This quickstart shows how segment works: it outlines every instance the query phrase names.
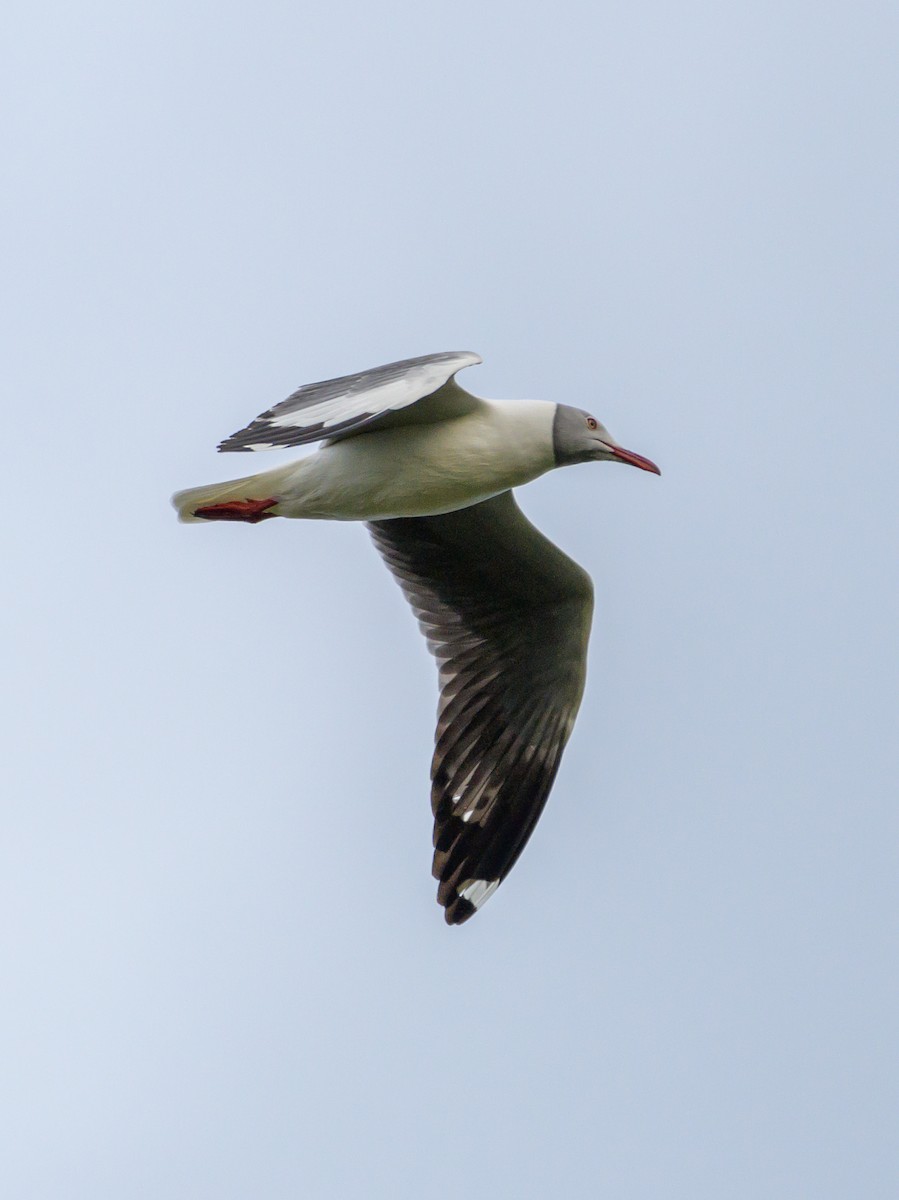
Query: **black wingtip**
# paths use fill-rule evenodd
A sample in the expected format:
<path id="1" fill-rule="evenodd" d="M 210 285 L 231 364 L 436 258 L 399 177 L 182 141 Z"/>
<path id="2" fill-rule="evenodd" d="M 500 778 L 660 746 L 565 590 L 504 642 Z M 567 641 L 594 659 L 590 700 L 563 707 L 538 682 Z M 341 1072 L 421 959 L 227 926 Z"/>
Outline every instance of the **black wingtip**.
<path id="1" fill-rule="evenodd" d="M 459 925 L 464 923 L 477 912 L 476 905 L 458 895 L 446 908 L 444 914 L 445 921 L 449 925 Z"/>

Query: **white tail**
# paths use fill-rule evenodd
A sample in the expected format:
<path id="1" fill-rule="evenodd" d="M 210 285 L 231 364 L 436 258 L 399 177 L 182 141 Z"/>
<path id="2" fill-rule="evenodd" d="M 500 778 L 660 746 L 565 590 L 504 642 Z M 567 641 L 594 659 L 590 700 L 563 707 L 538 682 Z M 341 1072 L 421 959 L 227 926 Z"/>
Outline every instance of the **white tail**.
<path id="1" fill-rule="evenodd" d="M 186 523 L 195 523 L 211 519 L 260 520 L 261 516 L 253 515 L 252 507 L 246 516 L 210 515 L 206 517 L 197 515 L 197 510 L 212 506 L 270 501 L 269 506 L 278 499 L 278 487 L 283 481 L 285 470 L 281 468 L 234 480 L 184 490 L 176 493 L 172 498 L 172 503 L 178 513 L 179 520 Z"/>

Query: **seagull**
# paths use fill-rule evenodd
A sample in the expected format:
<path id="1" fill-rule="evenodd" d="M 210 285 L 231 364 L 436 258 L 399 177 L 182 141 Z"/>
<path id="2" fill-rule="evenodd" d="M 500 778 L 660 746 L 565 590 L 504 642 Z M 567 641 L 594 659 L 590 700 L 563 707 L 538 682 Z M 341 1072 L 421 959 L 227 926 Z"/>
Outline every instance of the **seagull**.
<path id="1" fill-rule="evenodd" d="M 246 452 L 322 443 L 318 451 L 287 465 L 229 482 L 185 490 L 172 497 L 182 522 L 238 521 L 253 524 L 276 517 L 365 522 L 376 547 L 410 603 L 439 669 L 439 702 L 432 767 L 433 871 L 447 924 L 462 924 L 484 905 L 516 863 L 546 803 L 584 692 L 594 593 L 590 576 L 532 525 L 520 510 L 511 491 L 557 467 L 592 461 L 620 462 L 660 475 L 653 461 L 621 447 L 597 418 L 579 408 L 543 400 L 491 401 L 474 397 L 455 382 L 457 371 L 483 361 L 475 352 L 446 352 L 402 360 L 352 375 L 304 386 L 219 444 L 219 451 Z"/>

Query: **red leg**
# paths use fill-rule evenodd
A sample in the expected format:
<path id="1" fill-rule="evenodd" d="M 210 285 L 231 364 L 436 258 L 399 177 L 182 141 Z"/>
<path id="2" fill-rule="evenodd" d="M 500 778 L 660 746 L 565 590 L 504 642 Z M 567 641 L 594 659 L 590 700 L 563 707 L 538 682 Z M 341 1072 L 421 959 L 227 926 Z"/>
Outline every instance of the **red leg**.
<path id="1" fill-rule="evenodd" d="M 260 500 L 252 499 L 224 502 L 201 507 L 194 510 L 194 516 L 207 520 L 240 521 L 250 523 L 256 523 L 276 515 L 266 510 L 279 502 L 277 498 L 270 498 Z"/>

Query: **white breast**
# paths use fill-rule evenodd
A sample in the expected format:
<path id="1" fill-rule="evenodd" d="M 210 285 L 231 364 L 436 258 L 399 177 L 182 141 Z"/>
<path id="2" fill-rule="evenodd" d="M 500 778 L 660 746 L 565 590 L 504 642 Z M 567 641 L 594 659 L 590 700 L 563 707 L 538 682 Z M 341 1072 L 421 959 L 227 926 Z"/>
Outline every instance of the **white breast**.
<path id="1" fill-rule="evenodd" d="M 281 486 L 278 513 L 285 516 L 347 520 L 370 520 L 436 514 L 466 506 L 532 480 L 555 466 L 552 433 L 555 404 L 543 401 L 482 402 L 471 414 L 429 425 L 417 425 L 364 434 L 325 447 L 297 464 Z"/>

